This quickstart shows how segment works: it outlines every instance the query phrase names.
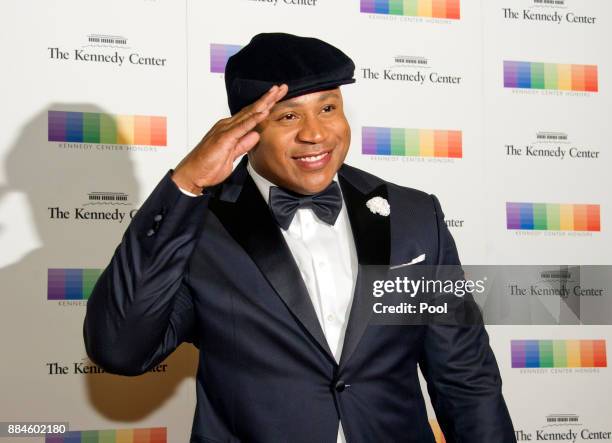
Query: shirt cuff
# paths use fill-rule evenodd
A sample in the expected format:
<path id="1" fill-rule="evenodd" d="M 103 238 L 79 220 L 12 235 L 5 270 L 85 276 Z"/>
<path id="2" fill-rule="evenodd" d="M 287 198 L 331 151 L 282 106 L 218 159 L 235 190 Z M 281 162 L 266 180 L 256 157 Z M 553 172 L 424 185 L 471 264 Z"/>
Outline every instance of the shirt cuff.
<path id="1" fill-rule="evenodd" d="M 198 197 L 198 195 L 192 193 L 180 187 L 178 187 L 181 192 L 186 195 L 192 197 Z"/>
<path id="2" fill-rule="evenodd" d="M 178 188 L 181 193 L 190 197 L 198 197 L 202 195 L 203 195 L 203 193 L 199 194 L 195 194 L 182 188 L 175 183 L 174 183 L 177 189 Z M 172 175 L 174 171 L 173 169 L 170 169 L 170 175 Z"/>

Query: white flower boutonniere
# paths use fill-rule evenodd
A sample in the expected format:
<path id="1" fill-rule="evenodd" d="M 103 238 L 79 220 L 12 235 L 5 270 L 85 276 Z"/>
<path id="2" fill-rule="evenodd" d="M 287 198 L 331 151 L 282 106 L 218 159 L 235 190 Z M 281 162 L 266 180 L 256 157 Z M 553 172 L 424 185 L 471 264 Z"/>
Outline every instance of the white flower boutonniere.
<path id="1" fill-rule="evenodd" d="M 387 200 L 379 196 L 376 196 L 367 201 L 366 205 L 372 213 L 387 217 L 390 213 L 390 206 Z"/>

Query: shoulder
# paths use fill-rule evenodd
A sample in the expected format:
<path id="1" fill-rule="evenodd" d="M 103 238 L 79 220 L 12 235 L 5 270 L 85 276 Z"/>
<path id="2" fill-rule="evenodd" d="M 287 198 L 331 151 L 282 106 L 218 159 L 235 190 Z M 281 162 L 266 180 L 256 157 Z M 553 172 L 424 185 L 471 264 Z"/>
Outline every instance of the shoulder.
<path id="1" fill-rule="evenodd" d="M 410 207 L 437 211 L 439 204 L 436 197 L 433 195 L 418 189 L 402 186 L 345 163 L 339 170 L 339 174 L 345 178 L 364 193 L 368 193 L 378 188 L 383 185 L 387 187 L 389 198 L 392 203 Z"/>
<path id="2" fill-rule="evenodd" d="M 380 193 L 384 186 L 390 209 L 390 224 L 392 240 L 396 249 L 395 253 L 404 258 L 409 258 L 417 256 L 423 253 L 429 258 L 427 264 L 439 263 L 441 241 L 448 243 L 453 241 L 444 221 L 444 215 L 437 198 L 433 195 L 418 189 L 402 186 L 362 170 L 345 164 L 338 173 L 367 196 L 365 198 L 371 198 Z M 456 250 L 449 259 L 445 254 L 444 259 L 449 263 L 455 263 Z M 454 249 L 454 243 L 449 253 Z"/>

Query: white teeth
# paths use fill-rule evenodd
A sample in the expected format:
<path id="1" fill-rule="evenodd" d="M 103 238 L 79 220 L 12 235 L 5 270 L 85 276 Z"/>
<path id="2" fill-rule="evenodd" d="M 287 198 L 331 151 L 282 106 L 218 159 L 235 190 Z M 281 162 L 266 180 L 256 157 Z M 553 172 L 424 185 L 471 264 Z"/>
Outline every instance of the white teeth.
<path id="1" fill-rule="evenodd" d="M 299 158 L 298 160 L 308 162 L 314 162 L 319 160 L 325 157 L 329 153 L 323 153 L 316 156 L 311 156 Z"/>

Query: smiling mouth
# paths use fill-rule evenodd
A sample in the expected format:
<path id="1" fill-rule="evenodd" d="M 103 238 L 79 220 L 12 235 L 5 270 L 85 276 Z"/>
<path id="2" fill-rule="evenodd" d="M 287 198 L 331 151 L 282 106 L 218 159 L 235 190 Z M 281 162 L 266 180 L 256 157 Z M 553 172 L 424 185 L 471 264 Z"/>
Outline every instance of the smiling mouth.
<path id="1" fill-rule="evenodd" d="M 327 152 L 325 152 L 320 154 L 300 157 L 294 157 L 296 160 L 308 163 L 313 163 L 323 159 L 329 155 L 331 153 Z"/>
<path id="2" fill-rule="evenodd" d="M 325 159 L 331 154 L 331 150 L 317 153 L 308 153 L 296 156 L 292 156 L 293 159 L 300 162 L 309 163 L 315 163 Z"/>

